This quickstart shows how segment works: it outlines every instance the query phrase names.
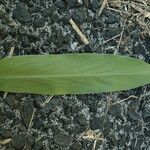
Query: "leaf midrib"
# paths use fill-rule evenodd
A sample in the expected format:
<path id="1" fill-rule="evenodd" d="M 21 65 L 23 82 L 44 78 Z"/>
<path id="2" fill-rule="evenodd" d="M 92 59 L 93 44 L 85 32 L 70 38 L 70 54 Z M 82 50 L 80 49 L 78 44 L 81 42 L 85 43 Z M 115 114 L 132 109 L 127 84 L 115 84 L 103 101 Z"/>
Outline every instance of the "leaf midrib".
<path id="1" fill-rule="evenodd" d="M 13 76 L 15 75 L 11 76 L 0 76 L 0 79 L 18 79 L 33 78 L 59 78 L 74 77 L 93 77 L 108 76 L 131 76 L 146 75 L 150 75 L 150 73 L 120 73 L 118 74 L 71 74 L 67 75 L 69 74 L 64 75 L 66 74 L 62 75 L 27 75 Z"/>

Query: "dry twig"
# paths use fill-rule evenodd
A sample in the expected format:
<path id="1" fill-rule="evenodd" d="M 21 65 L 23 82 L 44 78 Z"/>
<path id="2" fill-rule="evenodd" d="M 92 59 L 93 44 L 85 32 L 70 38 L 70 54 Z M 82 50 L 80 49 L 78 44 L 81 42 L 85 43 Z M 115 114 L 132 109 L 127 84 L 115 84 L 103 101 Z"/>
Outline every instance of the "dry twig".
<path id="1" fill-rule="evenodd" d="M 139 97 L 132 95 L 128 97 L 119 101 L 113 103 L 110 105 L 115 105 L 123 102 L 130 99 L 131 98 L 137 99 Z"/>
<path id="2" fill-rule="evenodd" d="M 98 17 L 99 16 L 103 13 L 102 12 L 104 9 L 107 3 L 107 0 L 103 0 L 103 2 L 100 9 L 98 13 Z"/>
<path id="3" fill-rule="evenodd" d="M 86 37 L 81 31 L 74 21 L 71 19 L 69 21 L 72 27 L 76 32 L 79 36 L 82 42 L 86 45 L 90 44 L 89 43 L 88 39 Z"/>
<path id="4" fill-rule="evenodd" d="M 7 138 L 9 139 L 6 139 L 2 141 L 0 141 L 0 145 L 4 145 L 10 143 L 12 140 L 12 138 Z"/>

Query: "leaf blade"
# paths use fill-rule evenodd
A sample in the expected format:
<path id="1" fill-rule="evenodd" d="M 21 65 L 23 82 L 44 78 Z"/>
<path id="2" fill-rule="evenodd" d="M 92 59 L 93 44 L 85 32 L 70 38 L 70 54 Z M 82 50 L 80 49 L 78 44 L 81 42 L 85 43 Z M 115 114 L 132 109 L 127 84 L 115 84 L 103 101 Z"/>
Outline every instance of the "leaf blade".
<path id="1" fill-rule="evenodd" d="M 13 92 L 18 92 L 44 94 L 56 95 L 67 94 L 82 94 L 87 93 L 108 92 L 128 89 L 133 88 L 144 85 L 150 83 L 150 66 L 144 62 L 134 59 L 126 57 L 110 55 L 88 54 L 62 54 L 64 55 L 34 56 L 26 56 L 14 57 L 1 60 L 0 63 L 1 68 L 0 71 L 0 91 Z"/>

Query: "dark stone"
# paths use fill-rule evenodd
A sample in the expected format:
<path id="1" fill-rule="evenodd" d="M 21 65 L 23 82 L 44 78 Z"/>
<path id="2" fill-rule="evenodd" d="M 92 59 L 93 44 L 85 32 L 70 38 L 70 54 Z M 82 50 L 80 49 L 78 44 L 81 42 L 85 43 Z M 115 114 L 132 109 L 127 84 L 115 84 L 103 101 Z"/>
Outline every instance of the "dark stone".
<path id="1" fill-rule="evenodd" d="M 59 22 L 61 19 L 61 17 L 58 12 L 54 12 L 52 15 L 52 18 L 53 22 Z"/>
<path id="2" fill-rule="evenodd" d="M 37 95 L 35 96 L 34 97 L 34 106 L 38 109 L 40 109 L 42 105 L 46 99 L 45 100 L 44 96 Z"/>
<path id="3" fill-rule="evenodd" d="M 78 115 L 77 118 L 78 123 L 82 125 L 88 125 L 89 123 L 89 122 L 86 117 L 87 116 L 85 116 L 81 114 L 82 115 Z"/>
<path id="4" fill-rule="evenodd" d="M 13 95 L 10 94 L 9 93 L 5 99 L 6 103 L 12 108 L 17 108 L 18 104 L 18 102 Z"/>
<path id="5" fill-rule="evenodd" d="M 30 42 L 28 38 L 26 37 L 28 36 L 24 36 L 23 35 L 22 40 L 21 46 L 24 47 L 29 47 L 30 46 Z"/>
<path id="6" fill-rule="evenodd" d="M 30 42 L 35 42 L 40 40 L 40 37 L 34 34 L 27 34 L 27 38 L 28 37 Z"/>
<path id="7" fill-rule="evenodd" d="M 7 29 L 4 27 L 0 25 L 0 40 L 1 40 L 7 37 L 8 33 Z"/>
<path id="8" fill-rule="evenodd" d="M 69 104 L 65 103 L 64 105 L 63 103 L 64 114 L 67 116 L 71 115 L 71 106 Z"/>
<path id="9" fill-rule="evenodd" d="M 63 38 L 64 38 L 63 34 L 62 29 L 55 29 L 55 26 L 53 30 L 53 35 L 51 37 L 51 41 L 52 39 L 53 43 L 59 47 L 61 47 L 63 43 Z"/>
<path id="10" fill-rule="evenodd" d="M 25 34 L 27 32 L 25 28 L 21 26 L 19 26 L 18 29 L 18 33 L 21 35 Z"/>
<path id="11" fill-rule="evenodd" d="M 109 142 L 110 141 L 112 145 L 116 146 L 118 141 L 114 133 L 112 131 L 108 136 L 107 138 Z"/>
<path id="12" fill-rule="evenodd" d="M 104 114 L 100 119 L 100 129 L 103 130 L 104 136 L 107 136 L 110 132 L 112 128 L 112 125 L 109 120 L 109 116 L 106 114 Z"/>
<path id="13" fill-rule="evenodd" d="M 4 128 L 0 128 L 0 136 L 4 137 L 2 138 L 5 139 L 13 137 L 12 136 L 12 132 L 11 134 L 10 130 Z"/>
<path id="14" fill-rule="evenodd" d="M 14 118 L 13 121 L 12 126 L 14 126 L 21 123 L 21 119 L 19 118 Z"/>
<path id="15" fill-rule="evenodd" d="M 34 27 L 37 27 L 35 28 L 39 27 L 43 27 L 45 24 L 45 20 L 46 19 L 42 18 L 37 17 L 34 21 Z"/>
<path id="16" fill-rule="evenodd" d="M 66 5 L 65 1 L 59 0 L 57 0 L 55 3 L 56 7 L 61 8 L 59 9 L 63 9 L 67 6 Z"/>
<path id="17" fill-rule="evenodd" d="M 149 35 L 147 35 L 144 40 L 144 44 L 147 50 L 148 48 L 149 50 L 150 44 L 150 40 Z"/>
<path id="18" fill-rule="evenodd" d="M 23 149 L 26 143 L 26 138 L 24 134 L 19 134 L 17 135 L 13 138 L 12 145 L 14 147 L 18 150 L 19 150 Z"/>
<path id="19" fill-rule="evenodd" d="M 90 8 L 94 11 L 96 11 L 100 6 L 100 0 L 92 0 L 90 6 Z"/>
<path id="20" fill-rule="evenodd" d="M 36 140 L 34 136 L 29 135 L 28 137 L 27 135 L 27 143 L 30 145 L 34 145 Z"/>
<path id="21" fill-rule="evenodd" d="M 6 118 L 6 117 L 1 108 L 0 109 L 0 125 L 5 122 Z"/>
<path id="22" fill-rule="evenodd" d="M 30 0 L 19 0 L 22 2 L 26 3 L 30 3 L 32 1 Z"/>
<path id="23" fill-rule="evenodd" d="M 87 14 L 86 10 L 80 7 L 76 9 L 75 9 L 71 17 L 72 17 L 75 22 L 80 24 L 84 23 L 87 18 Z"/>
<path id="24" fill-rule="evenodd" d="M 50 19 L 55 10 L 55 6 L 51 6 L 49 7 L 45 9 L 44 9 L 42 13 L 44 17 L 50 17 Z"/>
<path id="25" fill-rule="evenodd" d="M 136 38 L 136 40 L 140 38 L 140 33 L 138 32 L 139 33 L 135 32 L 133 32 L 128 34 L 131 34 L 131 39 L 132 37 L 135 41 Z"/>
<path id="26" fill-rule="evenodd" d="M 46 106 L 40 110 L 42 113 L 49 113 L 49 112 L 54 110 L 55 108 L 61 104 L 61 103 L 60 99 L 56 98 L 52 98 Z"/>
<path id="27" fill-rule="evenodd" d="M 71 150 L 82 150 L 82 144 L 79 142 L 74 142 L 71 146 Z"/>
<path id="28" fill-rule="evenodd" d="M 121 112 L 121 106 L 119 105 L 115 105 L 111 106 L 111 107 L 108 112 L 113 116 L 120 117 L 121 119 L 121 114 L 122 110 Z"/>
<path id="29" fill-rule="evenodd" d="M 138 43 L 139 44 L 136 44 L 134 45 L 132 50 L 134 54 L 140 55 L 138 54 L 140 54 L 144 56 L 145 54 L 145 50 L 142 45 Z"/>
<path id="30" fill-rule="evenodd" d="M 6 5 L 7 4 L 6 0 L 0 0 L 0 4 Z"/>
<path id="31" fill-rule="evenodd" d="M 67 0 L 67 5 L 68 3 L 69 8 L 77 7 L 79 4 L 78 5 L 78 0 Z"/>
<path id="32" fill-rule="evenodd" d="M 142 114 L 143 118 L 145 122 L 150 122 L 150 107 L 148 106 L 146 107 L 144 107 Z"/>
<path id="33" fill-rule="evenodd" d="M 17 6 L 13 11 L 13 18 L 17 20 L 22 23 L 27 23 L 31 21 L 31 17 L 29 13 L 23 4 L 24 3 L 18 3 Z"/>
<path id="34" fill-rule="evenodd" d="M 43 126 L 43 122 L 41 118 L 39 117 L 35 117 L 34 119 L 33 126 L 34 128 L 39 129 Z"/>
<path id="35" fill-rule="evenodd" d="M 106 23 L 109 24 L 113 24 L 118 22 L 118 19 L 116 14 L 110 13 L 109 14 L 107 20 L 106 18 Z"/>
<path id="36" fill-rule="evenodd" d="M 137 121 L 141 119 L 141 117 L 137 112 L 133 111 L 130 110 L 128 113 L 129 114 L 129 118 L 135 121 Z"/>
<path id="37" fill-rule="evenodd" d="M 120 28 L 118 27 L 110 27 L 109 29 L 108 27 L 108 31 L 107 29 L 105 36 L 106 34 L 107 38 L 110 38 L 115 36 L 120 33 Z"/>
<path id="38" fill-rule="evenodd" d="M 150 129 L 144 128 L 144 132 L 146 136 L 150 137 Z"/>
<path id="39" fill-rule="evenodd" d="M 54 139 L 55 143 L 59 145 L 64 147 L 68 147 L 69 146 L 71 141 L 71 137 L 63 133 L 58 133 L 54 135 Z"/>
<path id="40" fill-rule="evenodd" d="M 17 30 L 15 28 L 11 28 L 9 32 L 9 33 L 12 37 L 16 37 L 17 35 Z"/>
<path id="41" fill-rule="evenodd" d="M 9 110 L 5 111 L 5 114 L 8 119 L 14 119 L 15 117 L 15 113 L 11 111 L 7 111 Z"/>
<path id="42" fill-rule="evenodd" d="M 142 148 L 141 147 L 143 146 L 141 146 L 144 141 L 145 138 L 143 136 L 141 137 L 137 137 L 137 141 L 136 139 L 133 149 L 137 150 L 141 150 Z"/>
<path id="43" fill-rule="evenodd" d="M 21 113 L 21 117 L 26 127 L 28 127 L 29 123 L 30 123 L 31 117 L 33 113 L 34 108 L 32 102 L 27 102 L 26 104 L 25 102 L 21 108 L 20 113 Z"/>
<path id="44" fill-rule="evenodd" d="M 84 49 L 86 53 L 90 53 L 94 51 L 94 46 L 92 44 L 88 44 L 84 46 Z"/>
<path id="45" fill-rule="evenodd" d="M 45 150 L 43 145 L 41 141 L 40 141 L 33 146 L 33 150 Z"/>
<path id="46" fill-rule="evenodd" d="M 41 6 L 37 6 L 29 8 L 28 12 L 29 10 L 29 13 L 33 14 L 31 13 L 39 13 L 41 10 Z"/>
<path id="47" fill-rule="evenodd" d="M 86 5 L 84 6 L 88 8 L 90 4 L 90 0 L 83 0 L 83 4 Z"/>
<path id="48" fill-rule="evenodd" d="M 101 123 L 99 118 L 93 118 L 95 119 L 91 119 L 90 122 L 90 126 L 92 130 L 100 129 Z"/>
<path id="49" fill-rule="evenodd" d="M 83 150 L 92 150 L 92 148 L 93 144 L 90 140 L 86 139 L 82 142 L 83 148 Z"/>
<path id="50" fill-rule="evenodd" d="M 97 111 L 97 103 L 96 102 L 92 102 L 90 105 L 90 112 L 92 112 L 96 113 Z"/>

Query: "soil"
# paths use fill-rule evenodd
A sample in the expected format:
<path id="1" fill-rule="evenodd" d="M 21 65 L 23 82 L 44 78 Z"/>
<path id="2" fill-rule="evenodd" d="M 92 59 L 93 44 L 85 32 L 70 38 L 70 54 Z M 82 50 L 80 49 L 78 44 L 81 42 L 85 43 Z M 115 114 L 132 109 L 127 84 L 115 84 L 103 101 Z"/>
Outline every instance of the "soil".
<path id="1" fill-rule="evenodd" d="M 3 150 L 95 150 L 150 150 L 150 86 L 146 85 L 135 89 L 125 91 L 109 93 L 78 95 L 53 96 L 49 102 L 44 105 L 44 101 L 50 96 L 8 93 L 6 97 L 3 97 L 4 93 L 0 92 L 0 149 Z M 7 57 L 13 45 L 15 48 L 13 55 L 21 55 L 40 54 L 45 55 L 49 54 L 74 53 L 102 53 L 124 55 L 140 59 L 149 63 L 150 61 L 150 35 L 149 31 L 146 27 L 150 24 L 150 20 L 146 18 L 143 26 L 136 16 L 138 12 L 129 7 L 129 2 L 127 1 L 119 6 L 109 3 L 109 5 L 112 9 L 105 8 L 100 16 L 97 16 L 103 1 L 97 0 L 19 0 L 0 0 L 0 58 Z M 78 36 L 69 23 L 71 17 L 91 43 L 86 46 Z M 120 8 L 123 10 L 129 10 L 133 13 L 120 13 Z M 117 102 L 114 106 L 111 104 Z M 117 35 L 117 38 L 112 38 Z M 123 102 L 117 103 L 122 100 Z"/>

